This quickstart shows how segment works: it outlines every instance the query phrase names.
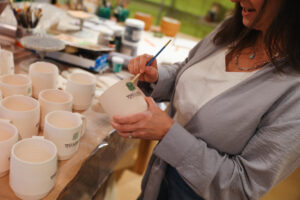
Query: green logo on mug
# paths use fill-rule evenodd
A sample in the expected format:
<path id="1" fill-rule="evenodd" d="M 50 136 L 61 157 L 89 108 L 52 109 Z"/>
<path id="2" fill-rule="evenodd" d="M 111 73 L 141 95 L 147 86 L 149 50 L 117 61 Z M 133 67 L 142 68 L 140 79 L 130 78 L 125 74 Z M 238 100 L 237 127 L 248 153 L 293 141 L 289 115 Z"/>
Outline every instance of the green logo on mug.
<path id="1" fill-rule="evenodd" d="M 31 88 L 28 88 L 28 95 L 31 95 Z"/>
<path id="2" fill-rule="evenodd" d="M 73 140 L 76 140 L 78 138 L 79 134 L 77 131 L 73 136 Z"/>

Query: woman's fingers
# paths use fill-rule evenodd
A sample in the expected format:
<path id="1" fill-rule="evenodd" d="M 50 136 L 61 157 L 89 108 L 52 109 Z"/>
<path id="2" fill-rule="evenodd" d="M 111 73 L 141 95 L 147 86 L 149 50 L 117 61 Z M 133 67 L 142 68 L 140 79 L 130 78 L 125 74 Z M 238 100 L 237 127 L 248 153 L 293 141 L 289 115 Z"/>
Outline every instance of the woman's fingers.
<path id="1" fill-rule="evenodd" d="M 149 61 L 153 58 L 153 56 L 145 54 L 134 58 L 129 61 L 129 63 L 128 68 L 131 69 L 135 69 L 133 70 L 138 73 L 143 73 L 145 70 L 147 66 L 146 66 Z M 155 68 L 157 67 L 157 63 L 155 59 L 154 60 L 151 64 L 150 66 Z M 137 71 L 134 70 L 139 69 L 138 71 Z"/>
<path id="2" fill-rule="evenodd" d="M 152 114 L 146 111 L 145 112 L 139 113 L 129 116 L 121 117 L 123 116 L 113 116 L 113 120 L 117 123 L 122 124 L 132 124 L 145 119 L 146 118 L 151 116 L 148 115 Z"/>
<path id="3" fill-rule="evenodd" d="M 154 100 L 152 100 L 154 99 L 150 97 L 146 97 L 144 98 L 148 106 L 148 110 L 151 112 L 158 108 L 159 109 Z"/>
<path id="4" fill-rule="evenodd" d="M 134 59 L 134 71 L 133 69 L 134 73 L 134 74 L 138 74 L 139 73 L 140 63 L 140 57 L 138 57 Z"/>
<path id="5" fill-rule="evenodd" d="M 157 81 L 158 77 L 157 64 L 156 60 L 153 61 L 150 66 L 146 66 L 147 63 L 151 60 L 153 56 L 145 54 L 140 56 L 139 56 L 130 60 L 129 62 L 128 69 L 130 73 L 135 75 L 139 73 L 141 73 L 139 80 L 144 81 L 153 82 Z"/>
<path id="6" fill-rule="evenodd" d="M 125 138 L 134 138 L 134 137 L 133 133 L 129 132 L 118 132 L 119 135 Z"/>
<path id="7" fill-rule="evenodd" d="M 146 69 L 146 65 L 148 61 L 150 56 L 146 54 L 145 54 L 141 56 L 140 59 L 140 66 L 139 73 L 144 73 L 145 69 Z"/>
<path id="8" fill-rule="evenodd" d="M 119 132 L 133 132 L 140 129 L 142 126 L 141 127 L 140 123 L 130 124 L 120 124 L 113 122 L 111 122 L 111 125 Z"/>
<path id="9" fill-rule="evenodd" d="M 144 78 L 144 80 L 148 82 L 156 82 L 158 79 L 158 73 L 156 68 L 151 67 L 147 67 L 145 70 L 144 75 L 145 73 Z"/>
<path id="10" fill-rule="evenodd" d="M 129 61 L 128 68 L 129 71 L 132 75 L 134 72 L 134 59 L 132 59 Z"/>

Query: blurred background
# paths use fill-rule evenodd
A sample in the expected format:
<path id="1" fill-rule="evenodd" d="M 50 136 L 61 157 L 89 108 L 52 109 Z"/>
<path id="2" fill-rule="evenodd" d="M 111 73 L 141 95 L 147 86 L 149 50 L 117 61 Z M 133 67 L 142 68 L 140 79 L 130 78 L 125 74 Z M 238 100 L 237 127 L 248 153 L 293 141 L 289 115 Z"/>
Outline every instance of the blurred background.
<path id="1" fill-rule="evenodd" d="M 102 7 L 110 8 L 110 18 L 119 12 L 119 15 L 125 14 L 124 21 L 126 17 L 134 18 L 136 14 L 141 12 L 152 17 L 152 26 L 160 26 L 162 21 L 163 17 L 167 17 L 175 19 L 181 23 L 179 32 L 198 38 L 202 38 L 212 31 L 220 21 L 221 21 L 229 15 L 234 6 L 232 2 L 228 0 L 156 0 L 38 0 L 34 2 L 51 2 L 62 6 L 67 5 L 74 8 L 74 4 L 83 3 L 83 9 L 89 12 L 95 12 L 102 17 L 107 17 L 101 9 Z"/>
<path id="2" fill-rule="evenodd" d="M 159 26 L 163 17 L 166 16 L 174 18 L 181 21 L 181 25 L 180 32 L 190 35 L 195 37 L 202 38 L 212 31 L 218 23 L 224 19 L 230 12 L 233 9 L 234 5 L 231 1 L 227 0 L 131 0 L 129 4 L 130 16 L 134 17 L 136 12 L 142 12 L 147 13 L 153 16 L 154 20 L 153 25 Z"/>
<path id="3" fill-rule="evenodd" d="M 234 5 L 230 0 L 34 0 L 30 1 L 10 0 L 0 0 L 0 46 L 13 52 L 15 63 L 25 70 L 31 60 L 27 61 L 28 55 L 34 54 L 33 60 L 38 54 L 40 59 L 51 59 L 58 65 L 66 64 L 65 68 L 70 69 L 68 73 L 78 68 L 91 71 L 98 76 L 96 95 L 101 95 L 103 91 L 121 79 L 128 77 L 127 66 L 129 58 L 145 53 L 154 55 L 170 38 L 172 42 L 157 59 L 158 63 L 172 63 L 184 60 L 191 48 L 214 29 L 218 24 L 231 15 Z M 128 152 L 122 152 L 121 158 L 109 157 L 104 163 L 110 161 L 118 163 L 114 168 L 113 172 L 105 183 L 105 191 L 100 190 L 94 198 L 96 200 L 129 200 L 136 199 L 140 192 L 141 181 L 151 154 L 157 142 L 141 140 L 134 140 L 132 147 Z M 300 178 L 300 168 L 266 195 L 262 200 L 300 200 L 299 182 Z M 65 50 L 55 50 L 45 53 L 42 47 L 31 48 L 21 43 L 22 38 L 33 35 L 45 41 L 46 35 L 66 43 Z M 21 17 L 25 16 L 26 12 L 35 22 L 33 27 L 29 27 L 32 23 L 22 23 Z M 112 63 L 115 56 L 123 59 L 121 63 Z M 132 33 L 133 28 L 137 29 L 139 37 Z M 145 24 L 136 23 L 135 19 L 141 20 Z M 114 65 L 120 65 L 117 71 Z M 127 39 L 126 33 L 131 33 Z M 116 147 L 121 146 L 117 142 Z M 75 10 L 84 12 L 73 12 Z"/>

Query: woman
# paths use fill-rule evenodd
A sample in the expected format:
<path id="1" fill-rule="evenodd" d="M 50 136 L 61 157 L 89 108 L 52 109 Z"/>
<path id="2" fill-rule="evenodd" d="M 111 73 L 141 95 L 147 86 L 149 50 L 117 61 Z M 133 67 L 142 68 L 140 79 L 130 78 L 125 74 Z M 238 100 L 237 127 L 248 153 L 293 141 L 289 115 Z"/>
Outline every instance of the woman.
<path id="1" fill-rule="evenodd" d="M 170 101 L 169 116 L 159 109 L 150 97 L 145 98 L 148 104 L 148 108 L 146 112 L 126 117 L 114 116 L 112 124 L 121 136 L 145 139 L 159 140 L 158 144 L 154 150 L 142 184 L 142 192 L 140 199 L 148 200 L 161 199 L 192 199 L 225 200 L 259 199 L 274 186 L 284 179 L 294 170 L 300 166 L 300 73 L 300 45 L 297 38 L 300 34 L 299 26 L 300 10 L 299 0 L 231 0 L 236 3 L 235 13 L 211 34 L 194 47 L 185 61 L 171 66 L 162 66 L 158 68 L 155 62 L 149 67 L 145 67 L 146 62 L 152 57 L 147 55 L 140 56 L 130 61 L 129 70 L 132 74 L 142 73 L 139 84 L 146 94 L 151 95 L 157 101 Z"/>

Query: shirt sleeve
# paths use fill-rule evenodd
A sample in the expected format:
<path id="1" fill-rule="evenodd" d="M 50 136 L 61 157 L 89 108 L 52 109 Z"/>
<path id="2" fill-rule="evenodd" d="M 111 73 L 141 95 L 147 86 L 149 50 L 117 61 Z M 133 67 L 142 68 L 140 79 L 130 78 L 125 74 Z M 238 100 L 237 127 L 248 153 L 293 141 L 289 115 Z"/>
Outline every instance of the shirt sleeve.
<path id="1" fill-rule="evenodd" d="M 154 150 L 154 154 L 176 168 L 179 173 L 186 182 L 191 187 L 202 197 L 206 199 L 215 200 L 219 199 L 226 200 L 255 199 L 259 199 L 275 185 L 288 176 L 289 174 L 300 166 L 300 117 L 295 110 L 300 110 L 299 100 L 293 100 L 276 104 L 274 110 L 266 114 L 259 127 L 241 153 L 236 155 L 229 155 L 209 146 L 201 139 L 197 138 L 180 125 L 175 123 Z"/>

